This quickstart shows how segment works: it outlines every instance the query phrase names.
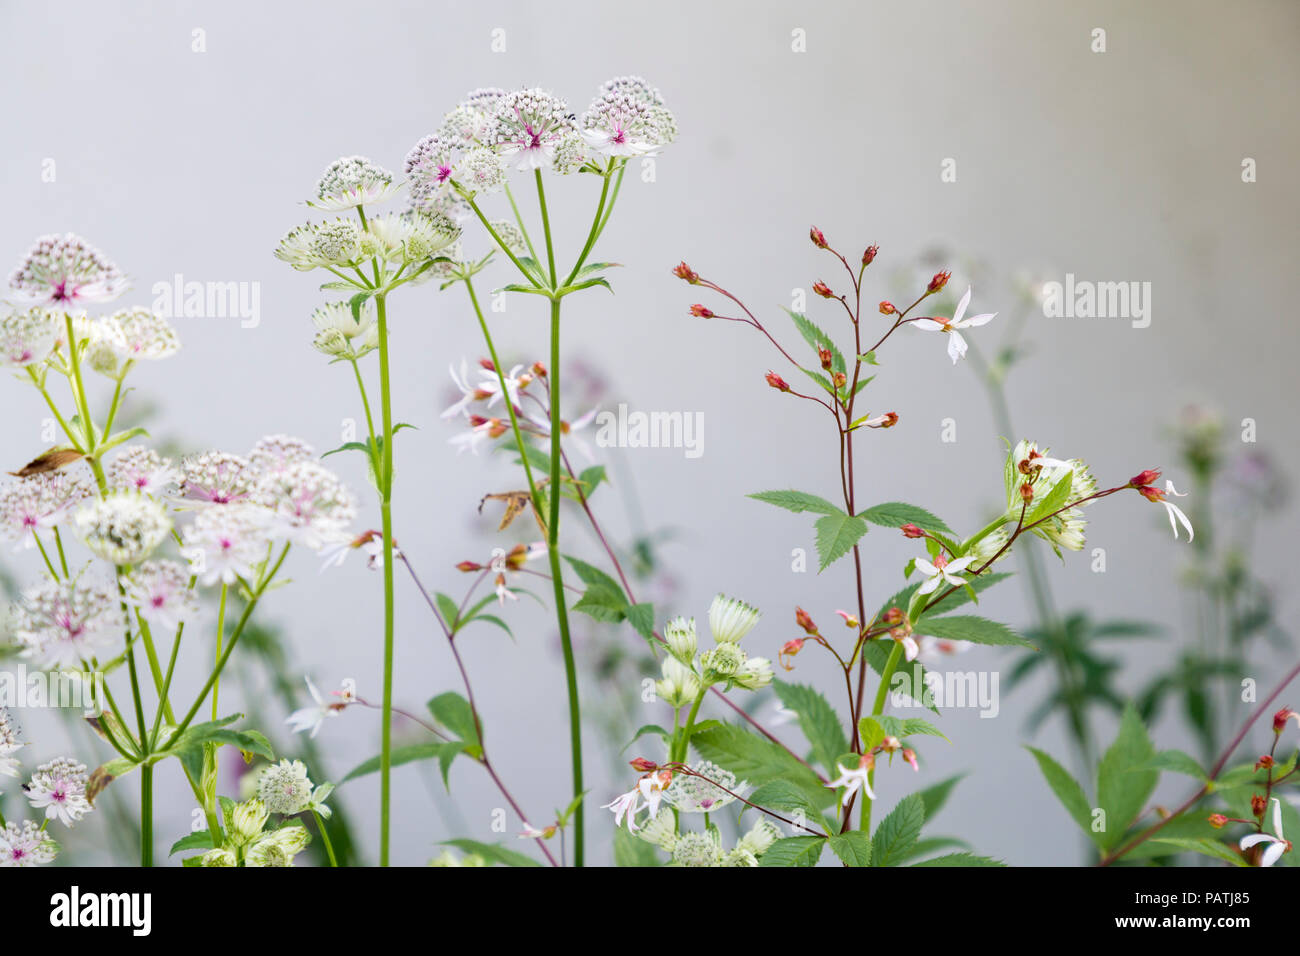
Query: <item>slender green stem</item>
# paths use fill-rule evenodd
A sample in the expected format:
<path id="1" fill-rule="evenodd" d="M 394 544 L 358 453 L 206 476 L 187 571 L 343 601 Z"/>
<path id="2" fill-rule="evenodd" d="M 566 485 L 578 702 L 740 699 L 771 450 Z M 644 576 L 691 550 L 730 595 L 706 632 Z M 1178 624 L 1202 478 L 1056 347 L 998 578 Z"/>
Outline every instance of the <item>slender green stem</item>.
<path id="1" fill-rule="evenodd" d="M 54 566 L 37 532 L 33 529 L 32 534 L 39 551 L 52 578 L 58 580 L 60 576 L 56 571 Z"/>
<path id="2" fill-rule="evenodd" d="M 352 359 L 351 364 L 353 368 L 367 423 L 371 458 L 373 465 L 378 451 L 375 440 L 376 435 L 371 407 L 361 372 L 356 359 Z M 378 468 L 375 473 L 378 474 Z"/>
<path id="3" fill-rule="evenodd" d="M 587 259 L 598 237 L 602 223 L 602 216 L 610 186 L 610 182 L 608 174 L 602 178 L 602 187 L 596 212 L 585 244 L 579 257 L 565 281 L 564 285 L 568 286 L 572 283 Z"/>
<path id="4" fill-rule="evenodd" d="M 69 576 L 69 570 L 66 555 L 62 544 L 61 535 L 58 527 L 53 528 L 53 533 L 62 571 L 65 578 Z"/>
<path id="5" fill-rule="evenodd" d="M 324 844 L 331 867 L 338 867 L 337 860 L 324 822 L 318 811 L 313 809 L 312 813 L 316 823 L 318 831 Z"/>
<path id="6" fill-rule="evenodd" d="M 141 852 L 141 867 L 153 867 L 153 766 L 147 762 L 141 765 L 141 826 L 140 830 Z"/>
<path id="7" fill-rule="evenodd" d="M 545 195 L 544 182 L 541 168 L 534 170 L 539 206 L 546 243 L 546 250 L 549 276 L 552 290 L 557 289 L 556 282 L 557 276 L 555 262 L 554 247 L 551 235 L 547 205 Z"/>
<path id="8" fill-rule="evenodd" d="M 692 704 L 683 730 L 680 734 L 675 736 L 673 752 L 670 756 L 672 763 L 684 763 L 688 759 L 690 742 L 695 722 L 704 699 L 708 691 L 708 687 L 702 687 Z"/>
<path id="9" fill-rule="evenodd" d="M 899 662 L 903 656 L 903 643 L 896 640 L 882 671 L 879 685 L 872 709 L 872 716 L 879 716 L 883 713 L 891 681 Z M 872 805 L 872 800 L 864 794 L 861 811 L 860 830 L 870 832 Z M 868 783 L 874 783 L 874 769 L 868 773 Z"/>
<path id="10" fill-rule="evenodd" d="M 537 255 L 527 229 L 523 218 L 519 210 L 508 183 L 505 183 L 504 190 L 518 226 L 523 237 L 531 258 L 537 261 Z"/>
<path id="11" fill-rule="evenodd" d="M 65 326 L 68 339 L 68 346 L 74 391 L 74 396 L 78 407 L 87 453 L 92 452 L 97 443 L 93 421 L 91 419 L 80 367 L 80 362 L 75 331 L 71 313 L 65 313 Z"/>
<path id="12" fill-rule="evenodd" d="M 225 622 L 228 594 L 228 585 L 223 582 L 221 588 L 216 629 L 215 656 L 214 665 L 221 660 L 225 626 Z M 216 721 L 219 717 L 218 711 L 219 678 L 212 686 L 212 719 Z"/>
<path id="13" fill-rule="evenodd" d="M 63 416 L 44 384 L 31 366 L 28 366 L 28 372 L 33 382 L 62 429 L 65 435 L 77 450 L 84 453 L 87 449 L 82 446 L 81 439 L 75 435 L 70 424 Z"/>
<path id="14" fill-rule="evenodd" d="M 378 329 L 381 401 L 381 417 L 383 432 L 382 459 L 377 477 L 381 498 L 381 511 L 384 554 L 384 600 L 385 604 L 384 641 L 383 708 L 381 733 L 380 866 L 389 865 L 390 843 L 391 774 L 392 721 L 393 707 L 392 693 L 395 609 L 394 587 L 393 530 L 391 507 L 393 476 L 393 432 L 387 320 L 385 295 L 375 296 Z"/>
<path id="15" fill-rule="evenodd" d="M 103 433 L 106 438 L 109 436 L 119 408 L 125 379 L 133 363 L 128 359 L 117 376 L 114 392 L 104 426 Z"/>

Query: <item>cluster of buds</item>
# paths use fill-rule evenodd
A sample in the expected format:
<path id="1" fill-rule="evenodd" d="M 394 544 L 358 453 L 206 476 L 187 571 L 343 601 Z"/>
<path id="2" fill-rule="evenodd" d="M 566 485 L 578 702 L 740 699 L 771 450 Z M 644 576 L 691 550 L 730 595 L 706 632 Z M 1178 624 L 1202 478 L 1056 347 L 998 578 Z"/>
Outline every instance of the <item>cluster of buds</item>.
<path id="1" fill-rule="evenodd" d="M 700 654 L 694 619 L 678 617 L 664 626 L 664 641 L 670 654 L 663 662 L 663 679 L 656 683 L 656 694 L 671 706 L 678 707 L 693 701 L 714 683 L 756 691 L 768 685 L 774 676 L 771 661 L 761 657 L 750 657 L 740 646 L 740 641 L 759 622 L 760 612 L 741 601 L 718 594 L 709 608 L 709 624 L 716 646 Z"/>

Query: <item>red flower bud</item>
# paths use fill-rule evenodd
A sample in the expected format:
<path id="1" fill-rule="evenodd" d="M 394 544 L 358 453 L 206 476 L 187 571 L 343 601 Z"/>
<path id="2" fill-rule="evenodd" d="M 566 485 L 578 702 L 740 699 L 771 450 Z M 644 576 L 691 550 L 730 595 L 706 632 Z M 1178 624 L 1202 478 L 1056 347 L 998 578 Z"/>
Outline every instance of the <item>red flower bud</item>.
<path id="1" fill-rule="evenodd" d="M 646 758 L 638 757 L 628 762 L 632 767 L 638 771 L 644 773 L 654 772 L 659 766 L 654 762 Z"/>
<path id="2" fill-rule="evenodd" d="M 1152 502 L 1162 502 L 1167 495 L 1163 490 L 1151 485 L 1136 486 L 1136 489 L 1143 497 Z"/>
<path id="3" fill-rule="evenodd" d="M 914 539 L 925 537 L 925 532 L 913 523 L 908 523 L 901 526 L 901 529 L 905 537 Z"/>
<path id="4" fill-rule="evenodd" d="M 547 376 L 547 368 L 540 362 L 535 362 L 532 367 L 532 371 L 534 375 L 540 378 L 543 378 Z"/>
<path id="5" fill-rule="evenodd" d="M 714 317 L 715 313 L 711 310 L 701 304 L 693 304 L 690 308 L 690 312 L 693 316 L 707 319 Z"/>
<path id="6" fill-rule="evenodd" d="M 797 638 L 786 642 L 781 648 L 779 652 L 779 659 L 783 668 L 787 670 L 793 670 L 792 665 L 785 663 L 784 658 L 792 657 L 798 654 L 805 642 L 805 638 Z"/>
<path id="7" fill-rule="evenodd" d="M 884 300 L 879 303 L 879 312 L 883 315 L 889 315 L 896 314 L 897 311 L 895 306 L 891 302 Z"/>
<path id="8" fill-rule="evenodd" d="M 878 245 L 873 244 L 864 251 L 862 258 L 862 263 L 864 266 L 872 263 L 878 252 Z"/>
<path id="9" fill-rule="evenodd" d="M 699 280 L 698 274 L 694 271 L 683 261 L 672 270 L 675 276 L 686 281 L 691 284 L 696 284 Z"/>
<path id="10" fill-rule="evenodd" d="M 913 770 L 919 772 L 919 767 L 915 751 L 909 748 L 905 748 L 902 752 L 902 757 L 905 762 L 911 766 Z"/>
<path id="11" fill-rule="evenodd" d="M 786 392 L 790 391 L 790 386 L 778 375 L 773 371 L 769 370 L 765 377 L 768 384 L 779 391 Z"/>
<path id="12" fill-rule="evenodd" d="M 1275 733 L 1280 734 L 1284 728 L 1287 721 L 1294 718 L 1300 725 L 1300 716 L 1294 711 L 1288 707 L 1285 707 L 1276 712 L 1273 718 L 1273 729 Z"/>
<path id="13" fill-rule="evenodd" d="M 1211 815 L 1207 818 L 1210 825 L 1216 829 L 1221 829 L 1229 822 L 1227 817 L 1222 814 L 1216 813 Z"/>
<path id="14" fill-rule="evenodd" d="M 1129 484 L 1136 487 L 1151 485 L 1159 479 L 1162 471 L 1153 469 L 1147 469 L 1130 479 Z"/>
<path id="15" fill-rule="evenodd" d="M 903 612 L 897 607 L 890 607 L 882 617 L 882 621 L 886 624 L 891 626 L 896 625 L 902 622 L 904 618 Z"/>
<path id="16" fill-rule="evenodd" d="M 833 358 L 831 351 L 825 348 L 819 348 L 818 353 L 821 366 L 825 370 L 831 370 Z"/>
<path id="17" fill-rule="evenodd" d="M 813 286 L 813 292 L 824 298 L 834 298 L 835 295 L 828 285 L 819 280 Z"/>
<path id="18" fill-rule="evenodd" d="M 1031 483 L 1025 482 L 1020 487 L 1020 495 L 1024 504 L 1028 505 L 1033 501 L 1034 495 L 1034 489 Z"/>
<path id="19" fill-rule="evenodd" d="M 824 249 L 828 247 L 824 234 L 814 226 L 810 228 L 809 238 L 816 247 L 820 249 Z"/>
<path id="20" fill-rule="evenodd" d="M 933 294 L 939 292 L 945 287 L 950 277 L 951 273 L 947 271 L 941 271 L 934 275 L 927 287 L 927 294 Z"/>
<path id="21" fill-rule="evenodd" d="M 796 622 L 808 635 L 814 635 L 818 633 L 818 629 L 810 615 L 800 607 L 796 609 Z"/>
<path id="22" fill-rule="evenodd" d="M 883 420 L 878 427 L 883 428 L 890 428 L 897 424 L 899 417 L 896 412 L 891 411 L 891 412 L 886 413 Z"/>
<path id="23" fill-rule="evenodd" d="M 488 358 L 484 357 L 479 359 L 478 364 L 484 369 L 490 372 L 495 372 L 496 368 L 493 362 Z"/>
<path id="24" fill-rule="evenodd" d="M 1256 763 L 1254 769 L 1256 770 L 1272 768 L 1275 762 L 1274 759 L 1271 755 L 1265 754 L 1260 757 Z"/>
<path id="25" fill-rule="evenodd" d="M 1258 793 L 1251 796 L 1251 806 L 1253 815 L 1257 817 L 1262 817 L 1267 808 L 1268 803 L 1263 795 Z"/>
<path id="26" fill-rule="evenodd" d="M 463 572 L 474 572 L 482 570 L 483 566 L 475 562 L 466 560 L 461 562 L 456 565 L 457 569 Z"/>

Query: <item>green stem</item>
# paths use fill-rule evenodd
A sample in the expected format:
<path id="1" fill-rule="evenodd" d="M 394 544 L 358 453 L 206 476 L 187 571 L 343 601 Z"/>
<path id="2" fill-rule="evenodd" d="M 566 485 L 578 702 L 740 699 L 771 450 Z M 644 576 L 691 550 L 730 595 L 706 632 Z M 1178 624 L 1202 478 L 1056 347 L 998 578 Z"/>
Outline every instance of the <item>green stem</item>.
<path id="1" fill-rule="evenodd" d="M 221 660 L 228 592 L 228 585 L 223 582 L 221 588 L 216 629 L 216 641 L 214 667 Z M 219 678 L 212 686 L 212 720 L 218 720 L 218 712 Z"/>
<path id="2" fill-rule="evenodd" d="M 602 180 L 602 187 L 596 212 L 585 244 L 579 257 L 565 281 L 564 285 L 568 286 L 572 283 L 588 257 L 597 239 L 602 226 L 602 217 L 610 185 L 608 173 Z"/>
<path id="3" fill-rule="evenodd" d="M 377 477 L 381 498 L 381 512 L 384 555 L 384 659 L 380 779 L 380 866 L 389 865 L 390 842 L 392 715 L 393 711 L 392 686 L 393 677 L 395 609 L 394 588 L 393 532 L 391 508 L 393 473 L 393 432 L 387 320 L 385 295 L 375 296 L 378 331 L 381 401 L 381 415 L 383 434 L 382 459 Z"/>
<path id="4" fill-rule="evenodd" d="M 518 226 L 523 237 L 531 258 L 536 261 L 537 257 L 534 247 L 509 185 L 505 183 L 504 190 Z"/>
<path id="5" fill-rule="evenodd" d="M 141 767 L 141 867 L 153 867 L 153 834 L 152 830 L 153 812 L 153 766 L 146 762 Z"/>
<path id="6" fill-rule="evenodd" d="M 903 643 L 896 640 L 882 672 L 879 685 L 873 705 L 872 716 L 880 716 L 883 712 L 887 697 L 891 680 L 900 660 L 903 656 Z M 872 801 L 864 792 L 861 813 L 860 829 L 865 832 L 870 832 Z M 868 772 L 868 784 L 874 784 L 874 769 Z"/>
<path id="7" fill-rule="evenodd" d="M 65 327 L 68 338 L 68 346 L 76 403 L 78 407 L 87 453 L 92 453 L 97 442 L 93 423 L 91 419 L 82 376 L 75 332 L 71 314 L 65 312 Z"/>
<path id="8" fill-rule="evenodd" d="M 321 837 L 325 847 L 331 867 L 338 867 L 337 860 L 325 824 L 318 811 L 313 809 L 312 813 L 316 823 L 318 831 Z"/>
<path id="9" fill-rule="evenodd" d="M 709 687 L 702 687 L 694 701 L 690 710 L 683 730 L 674 741 L 673 752 L 670 756 L 673 763 L 686 763 L 689 754 L 690 739 L 693 733 L 693 728 L 704 698 L 708 691 Z"/>

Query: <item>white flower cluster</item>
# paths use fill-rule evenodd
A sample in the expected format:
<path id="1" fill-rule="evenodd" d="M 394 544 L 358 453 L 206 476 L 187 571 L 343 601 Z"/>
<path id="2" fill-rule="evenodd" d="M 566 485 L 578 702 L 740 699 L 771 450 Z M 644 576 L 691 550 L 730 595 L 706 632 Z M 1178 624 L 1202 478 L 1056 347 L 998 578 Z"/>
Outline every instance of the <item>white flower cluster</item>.
<path id="1" fill-rule="evenodd" d="M 759 621 L 760 613 L 745 602 L 719 595 L 714 598 L 709 611 L 709 624 L 716 646 L 702 653 L 697 653 L 698 643 L 694 620 L 678 617 L 664 626 L 664 639 L 671 654 L 663 660 L 663 678 L 655 684 L 657 695 L 672 707 L 679 707 L 692 702 L 703 689 L 717 683 L 756 691 L 770 684 L 774 674 L 770 659 L 749 656 L 738 644 Z"/>
<path id="2" fill-rule="evenodd" d="M 671 865 L 681 867 L 754 867 L 759 865 L 759 858 L 782 836 L 775 825 L 766 819 L 759 819 L 737 842 L 734 848 L 728 851 L 723 849 L 719 831 L 712 827 L 700 832 L 690 831 L 678 834 L 672 810 L 663 809 L 638 832 L 640 837 L 671 854 Z"/>
<path id="3" fill-rule="evenodd" d="M 59 758 L 38 767 L 23 789 L 33 809 L 43 810 L 47 821 L 57 821 L 70 828 L 93 809 L 87 795 L 88 776 L 85 765 L 68 758 Z M 33 821 L 8 821 L 0 830 L 0 867 L 23 867 L 47 864 L 55 859 L 60 846 L 48 835 L 46 825 L 39 825 Z M 0 707 L 0 776 L 20 777 L 20 763 L 15 755 L 25 746 L 6 710 Z"/>
<path id="4" fill-rule="evenodd" d="M 1021 440 L 1010 452 L 1003 472 L 1008 505 L 1007 516 L 1013 523 L 1020 518 L 1024 504 L 1022 489 L 1027 485 L 1032 491 L 1032 502 L 1027 506 L 1030 512 L 1063 482 L 1069 482 L 1063 503 L 1076 502 L 1097 492 L 1097 482 L 1085 463 L 1079 459 L 1061 460 L 1047 457 L 1048 449 L 1038 447 L 1033 441 Z M 1081 507 L 1071 507 L 1034 528 L 1034 533 L 1050 543 L 1059 555 L 1061 548 L 1076 551 L 1081 550 L 1085 543 L 1086 517 Z M 1001 544 L 986 538 L 981 544 L 980 553 L 995 553 Z M 1000 531 L 1006 535 L 1005 525 Z"/>

